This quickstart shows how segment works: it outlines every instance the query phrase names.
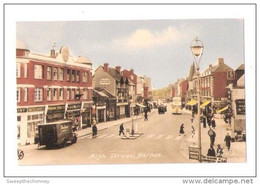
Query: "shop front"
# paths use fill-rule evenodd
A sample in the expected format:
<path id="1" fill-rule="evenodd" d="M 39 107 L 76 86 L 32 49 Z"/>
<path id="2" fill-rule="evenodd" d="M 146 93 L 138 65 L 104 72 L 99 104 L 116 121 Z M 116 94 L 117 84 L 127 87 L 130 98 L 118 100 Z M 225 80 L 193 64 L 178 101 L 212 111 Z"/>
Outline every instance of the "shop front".
<path id="1" fill-rule="evenodd" d="M 123 102 L 125 103 L 117 103 L 117 119 L 128 117 L 130 117 L 130 106 L 128 102 Z"/>
<path id="2" fill-rule="evenodd" d="M 106 106 L 104 105 L 97 105 L 96 108 L 96 113 L 97 121 L 96 119 L 97 123 L 101 122 L 105 122 L 106 120 Z"/>
<path id="3" fill-rule="evenodd" d="M 109 100 L 107 104 L 107 121 L 114 120 L 116 120 L 116 100 Z"/>
<path id="4" fill-rule="evenodd" d="M 53 122 L 64 119 L 65 109 L 65 105 L 63 104 L 61 105 L 49 105 L 48 108 L 46 118 L 46 122 L 49 123 L 49 122 Z"/>
<path id="5" fill-rule="evenodd" d="M 76 103 L 78 104 L 69 104 L 67 105 L 66 114 L 65 114 L 67 119 L 71 120 L 73 124 L 73 126 L 77 128 L 77 129 L 79 128 L 81 124 L 80 125 L 81 121 L 81 103 Z"/>
<path id="6" fill-rule="evenodd" d="M 17 110 L 17 135 L 18 143 L 22 145 L 30 144 L 34 144 L 35 143 L 35 139 L 38 133 L 38 124 L 42 124 L 44 123 L 45 115 L 45 106 L 41 106 L 37 107 L 19 108 Z"/>
<path id="7" fill-rule="evenodd" d="M 84 128 L 91 127 L 92 119 L 92 112 L 91 112 L 92 110 L 93 102 L 83 102 L 83 107 L 81 115 L 82 115 L 82 126 L 80 126 L 80 128 Z"/>

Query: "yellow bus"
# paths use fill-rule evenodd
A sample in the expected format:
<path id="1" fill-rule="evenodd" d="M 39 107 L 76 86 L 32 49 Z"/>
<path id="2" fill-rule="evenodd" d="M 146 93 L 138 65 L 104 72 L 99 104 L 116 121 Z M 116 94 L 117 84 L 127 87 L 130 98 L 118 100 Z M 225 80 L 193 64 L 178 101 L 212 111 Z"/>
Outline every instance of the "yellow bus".
<path id="1" fill-rule="evenodd" d="M 182 114 L 181 105 L 181 97 L 175 97 L 173 98 L 172 107 L 172 114 Z"/>

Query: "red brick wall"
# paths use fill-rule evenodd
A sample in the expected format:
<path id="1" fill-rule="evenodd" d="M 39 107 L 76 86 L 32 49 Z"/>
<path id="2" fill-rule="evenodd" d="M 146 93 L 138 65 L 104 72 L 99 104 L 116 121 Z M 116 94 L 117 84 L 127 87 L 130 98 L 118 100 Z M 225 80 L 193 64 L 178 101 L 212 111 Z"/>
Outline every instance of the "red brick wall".
<path id="1" fill-rule="evenodd" d="M 28 88 L 28 98 L 27 102 L 24 102 L 24 91 L 22 87 L 21 90 L 21 95 L 20 102 L 17 103 L 18 106 L 33 105 L 51 104 L 66 103 L 67 101 L 66 99 L 67 95 L 66 90 L 64 90 L 63 99 L 64 100 L 47 101 L 47 88 L 42 87 L 47 86 L 62 86 L 60 87 L 67 86 L 74 86 L 81 87 L 85 88 L 92 87 L 92 75 L 90 71 L 80 67 L 69 66 L 50 64 L 50 63 L 34 61 L 30 61 L 28 65 L 28 67 L 27 78 L 24 78 L 24 67 L 22 63 L 21 66 L 21 77 L 17 79 L 17 84 L 27 84 L 36 86 Z M 63 68 L 64 70 L 64 75 L 63 73 L 64 78 L 63 81 L 55 80 L 47 80 L 47 67 L 49 66 L 53 68 L 54 67 Z M 75 82 L 67 81 L 66 77 L 67 73 L 67 69 L 76 70 L 76 71 L 80 71 L 80 82 Z M 42 65 L 43 67 L 43 79 L 34 79 L 34 66 L 35 64 Z M 34 88 L 44 88 L 43 97 L 43 101 L 35 102 L 34 99 Z M 83 72 L 87 72 L 88 76 L 88 78 L 87 82 L 82 82 Z M 88 93 L 88 100 L 91 100 L 91 90 L 89 90 Z M 80 100 L 68 100 L 68 102 L 80 102 Z M 80 94 L 82 94 L 84 90 L 80 89 Z"/>
<path id="2" fill-rule="evenodd" d="M 182 82 L 181 85 L 182 94 L 181 95 L 182 98 L 185 98 L 187 91 L 188 85 L 188 81 L 186 80 Z"/>
<path id="3" fill-rule="evenodd" d="M 227 84 L 227 73 L 225 72 L 214 72 L 213 77 L 214 77 L 213 88 L 213 97 L 216 98 L 220 98 L 227 97 L 227 88 L 226 90 Z"/>

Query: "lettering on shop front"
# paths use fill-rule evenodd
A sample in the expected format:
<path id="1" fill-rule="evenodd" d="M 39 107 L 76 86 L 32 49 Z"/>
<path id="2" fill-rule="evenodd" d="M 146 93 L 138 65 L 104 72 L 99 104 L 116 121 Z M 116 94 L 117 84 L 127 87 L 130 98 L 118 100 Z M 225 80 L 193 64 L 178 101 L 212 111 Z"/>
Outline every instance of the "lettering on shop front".
<path id="1" fill-rule="evenodd" d="M 30 107 L 32 108 L 28 108 L 28 112 L 33 112 L 44 111 L 45 109 L 45 107 Z"/>

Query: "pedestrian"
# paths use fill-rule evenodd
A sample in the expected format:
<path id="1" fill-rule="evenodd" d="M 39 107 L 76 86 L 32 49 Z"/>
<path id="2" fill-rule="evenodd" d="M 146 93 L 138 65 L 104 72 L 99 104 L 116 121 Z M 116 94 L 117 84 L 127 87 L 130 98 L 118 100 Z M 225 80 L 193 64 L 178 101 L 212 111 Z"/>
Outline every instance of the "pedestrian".
<path id="1" fill-rule="evenodd" d="M 206 128 L 206 117 L 204 116 L 202 116 L 203 128 Z"/>
<path id="2" fill-rule="evenodd" d="M 208 134 L 210 137 L 210 145 L 214 146 L 215 139 L 216 135 L 215 131 L 214 131 L 210 128 L 209 132 L 208 130 Z"/>
<path id="3" fill-rule="evenodd" d="M 124 130 L 123 123 L 122 123 L 119 128 L 119 135 L 120 137 L 121 133 L 125 136 Z"/>
<path id="4" fill-rule="evenodd" d="M 185 134 L 184 129 L 184 124 L 182 123 L 180 127 L 179 133 L 179 137 L 181 134 Z"/>
<path id="5" fill-rule="evenodd" d="M 147 120 L 148 122 L 148 114 L 146 109 L 144 117 L 144 121 L 146 121 Z"/>
<path id="6" fill-rule="evenodd" d="M 216 155 L 215 150 L 213 146 L 214 145 L 210 145 L 210 148 L 208 150 L 207 156 L 210 156 L 215 157 Z"/>
<path id="7" fill-rule="evenodd" d="M 207 117 L 207 122 L 210 129 L 211 126 L 211 119 L 210 115 L 207 115 L 206 119 Z"/>
<path id="8" fill-rule="evenodd" d="M 217 146 L 217 157 L 222 157 L 223 155 L 223 150 L 220 145 L 219 143 Z"/>
<path id="9" fill-rule="evenodd" d="M 216 123 L 213 117 L 211 123 L 213 129 L 215 129 L 216 125 Z"/>
<path id="10" fill-rule="evenodd" d="M 92 138 L 95 138 L 97 135 L 97 128 L 96 124 L 93 124 L 92 129 Z"/>
<path id="11" fill-rule="evenodd" d="M 228 132 L 227 135 L 225 137 L 224 141 L 226 142 L 226 146 L 229 152 L 231 145 L 231 137 Z"/>

